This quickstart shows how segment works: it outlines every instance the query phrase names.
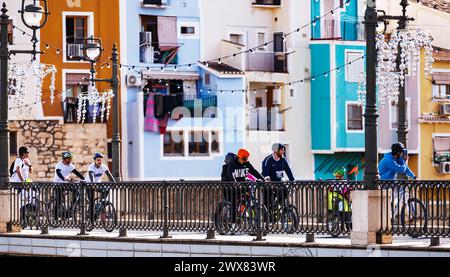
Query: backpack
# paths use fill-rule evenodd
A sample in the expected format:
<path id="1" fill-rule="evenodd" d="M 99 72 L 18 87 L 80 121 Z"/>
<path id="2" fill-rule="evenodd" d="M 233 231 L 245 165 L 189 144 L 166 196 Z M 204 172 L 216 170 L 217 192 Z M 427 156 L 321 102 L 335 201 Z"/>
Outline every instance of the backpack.
<path id="1" fill-rule="evenodd" d="M 15 172 L 14 169 L 15 161 L 17 160 L 14 160 L 11 165 L 9 169 L 10 177 L 12 177 Z M 24 166 L 24 163 L 23 162 L 21 168 L 25 167 Z"/>

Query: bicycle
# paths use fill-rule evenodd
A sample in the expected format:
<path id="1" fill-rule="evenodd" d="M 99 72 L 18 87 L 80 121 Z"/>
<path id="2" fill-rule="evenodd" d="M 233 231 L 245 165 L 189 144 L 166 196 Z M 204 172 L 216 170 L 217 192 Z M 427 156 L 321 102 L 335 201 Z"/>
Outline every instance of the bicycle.
<path id="1" fill-rule="evenodd" d="M 246 225 L 250 230 L 249 235 L 256 235 L 255 229 L 256 231 L 261 225 L 263 229 L 263 235 L 267 235 L 268 225 L 269 213 L 265 205 L 261 205 L 255 196 L 256 186 L 250 186 L 243 189 L 245 190 L 239 193 L 239 198 L 236 203 L 235 212 L 235 222 L 233 222 L 232 210 L 232 203 L 226 200 L 225 200 L 219 204 L 214 215 L 215 229 L 222 235 L 233 234 L 233 229 L 245 229 Z"/>
<path id="2" fill-rule="evenodd" d="M 333 237 L 337 237 L 341 234 L 352 230 L 352 216 L 350 196 L 350 189 L 345 186 L 342 190 L 338 190 L 331 188 L 328 194 L 328 199 L 327 204 L 328 208 L 327 223 L 328 233 Z"/>
<path id="3" fill-rule="evenodd" d="M 89 232 L 93 230 L 95 225 L 95 221 L 99 221 L 101 225 L 105 230 L 106 232 L 110 232 L 114 231 L 115 227 L 117 224 L 117 216 L 114 205 L 110 201 L 106 200 L 109 193 L 109 189 L 104 187 L 97 189 L 93 189 L 93 193 L 97 191 L 100 195 L 100 197 L 95 198 L 93 207 L 94 211 L 93 215 L 93 219 L 89 219 L 90 223 L 86 229 Z"/>
<path id="4" fill-rule="evenodd" d="M 409 197 L 409 193 L 407 192 L 405 188 L 401 187 L 396 191 L 394 189 L 394 195 L 392 199 L 391 205 L 392 209 L 392 225 L 398 222 L 396 211 L 398 211 L 401 204 L 400 215 L 400 224 L 404 230 L 408 229 L 409 235 L 414 238 L 419 237 L 421 233 L 426 233 L 428 221 L 427 216 L 427 210 L 424 204 L 420 199 L 413 197 Z M 402 203 L 398 203 L 395 205 L 396 200 Z M 400 194 L 400 197 L 397 197 L 396 195 Z"/>
<path id="5" fill-rule="evenodd" d="M 298 212 L 297 207 L 289 202 L 289 197 L 292 193 L 292 188 L 287 186 L 282 185 L 282 187 L 275 187 L 275 196 L 273 199 L 273 204 L 269 209 L 270 222 L 273 223 L 281 222 L 282 230 L 288 233 L 293 233 L 297 230 L 299 225 Z M 273 193 L 269 187 L 270 192 L 268 193 Z"/>
<path id="6" fill-rule="evenodd" d="M 40 208 L 46 206 L 40 200 L 35 186 L 31 186 L 30 188 L 21 188 L 19 191 L 19 201 L 24 203 L 20 208 L 19 212 L 20 214 L 20 225 L 22 229 L 26 229 L 28 226 L 32 230 L 34 225 L 37 231 L 41 224 L 46 222 L 46 214 L 45 209 Z"/>

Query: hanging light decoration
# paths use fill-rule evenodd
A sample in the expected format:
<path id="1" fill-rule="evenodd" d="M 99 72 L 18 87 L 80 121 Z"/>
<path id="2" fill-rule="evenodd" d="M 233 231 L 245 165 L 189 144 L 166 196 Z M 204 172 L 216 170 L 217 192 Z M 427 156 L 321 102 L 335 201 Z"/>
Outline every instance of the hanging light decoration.
<path id="1" fill-rule="evenodd" d="M 417 30 L 400 30 L 392 33 L 390 39 L 386 39 L 385 34 L 378 34 L 376 38 L 377 58 L 377 70 L 376 68 L 378 97 L 381 106 L 391 102 L 398 102 L 399 86 L 404 86 L 406 77 L 413 76 L 417 74 L 420 61 L 420 53 L 421 49 L 425 49 L 425 61 L 424 72 L 425 76 L 430 76 L 434 60 L 432 55 L 433 51 L 432 45 L 433 37 L 429 31 Z M 358 97 L 362 105 L 365 101 L 365 79 L 360 76 L 358 91 Z M 400 62 L 397 69 L 397 60 L 399 47 L 401 50 L 401 54 L 399 58 Z"/>

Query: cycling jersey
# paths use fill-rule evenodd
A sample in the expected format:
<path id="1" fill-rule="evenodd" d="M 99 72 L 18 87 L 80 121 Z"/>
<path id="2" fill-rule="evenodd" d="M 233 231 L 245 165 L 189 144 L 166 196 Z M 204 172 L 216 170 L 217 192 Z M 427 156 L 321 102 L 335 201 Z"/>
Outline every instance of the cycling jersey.
<path id="1" fill-rule="evenodd" d="M 266 157 L 262 163 L 262 175 L 265 177 L 269 176 L 271 181 L 278 182 L 276 181 L 281 181 L 281 180 L 284 176 L 284 172 L 286 172 L 288 176 L 290 181 L 294 181 L 295 179 L 290 168 L 289 164 L 285 158 L 283 156 L 281 159 L 277 160 L 272 156 L 274 155 L 270 155 Z"/>
<path id="2" fill-rule="evenodd" d="M 62 162 L 64 161 L 61 161 L 57 163 L 55 167 L 55 176 L 53 182 L 66 182 L 65 180 L 60 178 L 56 172 L 57 170 L 61 170 L 61 175 L 65 177 L 69 176 L 75 169 L 75 166 L 72 164 L 66 165 Z"/>
<path id="3" fill-rule="evenodd" d="M 89 172 L 93 172 L 93 176 L 94 178 L 93 182 L 96 183 L 101 183 L 103 174 L 110 170 L 109 169 L 106 165 L 102 164 L 100 167 L 96 167 L 95 162 L 91 164 L 90 164 L 88 168 L 88 173 L 86 179 L 90 181 L 91 181 L 89 177 Z"/>

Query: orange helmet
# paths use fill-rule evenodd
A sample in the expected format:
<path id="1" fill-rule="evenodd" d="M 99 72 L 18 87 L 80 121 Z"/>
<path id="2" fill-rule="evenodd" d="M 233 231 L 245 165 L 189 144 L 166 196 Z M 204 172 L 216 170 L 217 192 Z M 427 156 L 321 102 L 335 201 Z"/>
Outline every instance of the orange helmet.
<path id="1" fill-rule="evenodd" d="M 238 156 L 239 158 L 244 160 L 249 159 L 247 158 L 251 155 L 250 154 L 247 150 L 243 149 L 240 149 L 238 152 Z"/>

